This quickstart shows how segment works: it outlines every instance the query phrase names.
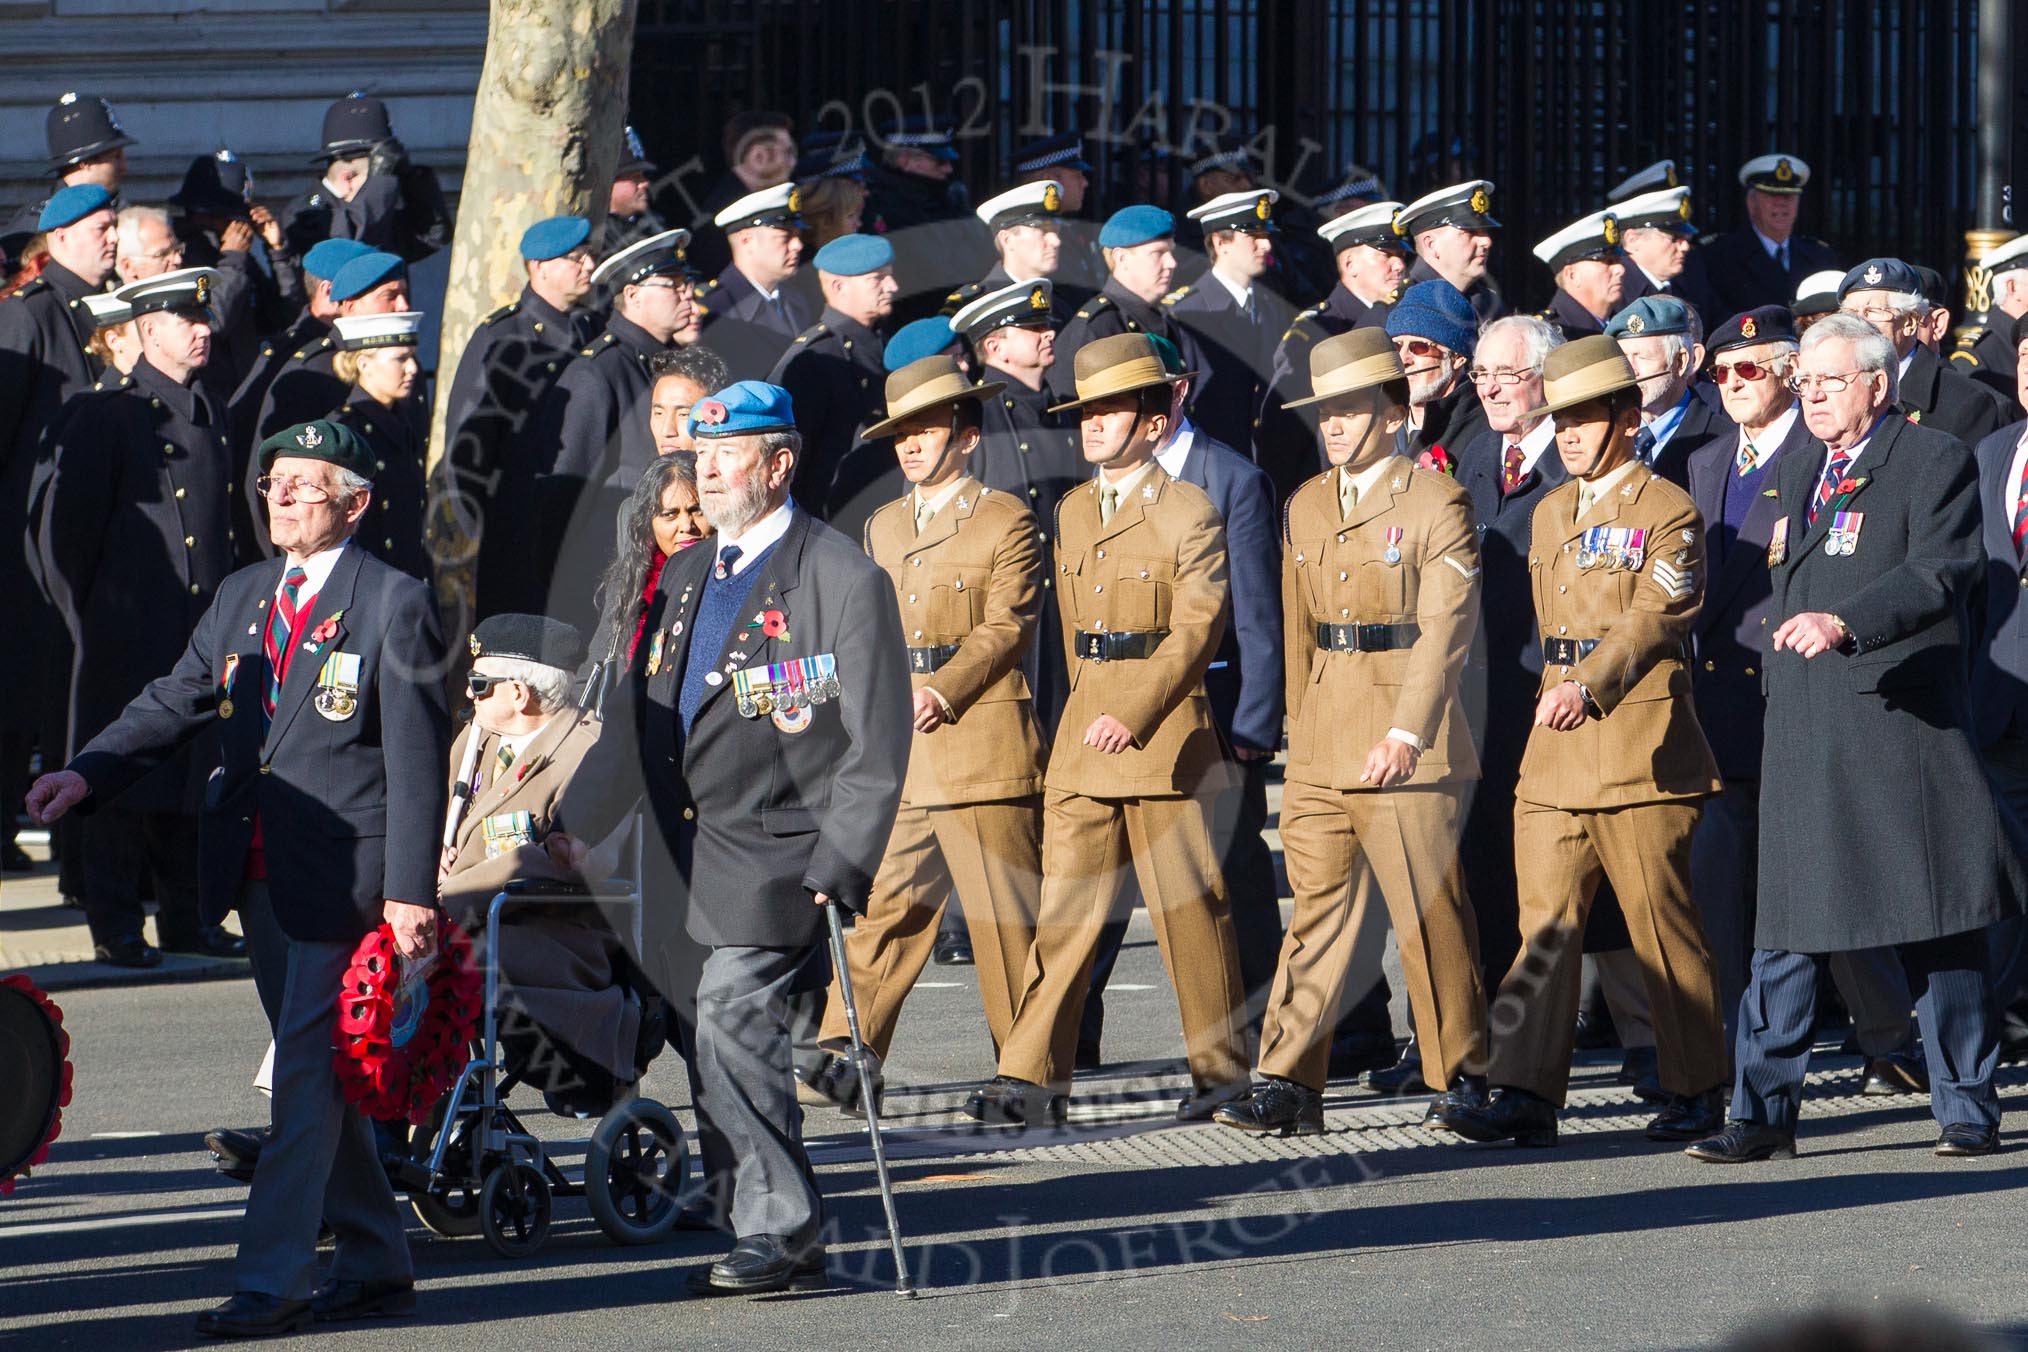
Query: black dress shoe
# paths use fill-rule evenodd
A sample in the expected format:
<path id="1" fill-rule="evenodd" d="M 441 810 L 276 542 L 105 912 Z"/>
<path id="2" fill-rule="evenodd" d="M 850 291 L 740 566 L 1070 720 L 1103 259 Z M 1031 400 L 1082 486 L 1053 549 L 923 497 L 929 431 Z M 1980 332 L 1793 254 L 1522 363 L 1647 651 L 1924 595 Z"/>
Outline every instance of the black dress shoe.
<path id="1" fill-rule="evenodd" d="M 1449 1130 L 1444 1118 L 1445 1113 L 1456 1110 L 1485 1108 L 1489 1101 L 1487 1082 L 1484 1075 L 1460 1075 L 1455 1082 L 1431 1101 L 1420 1124 L 1424 1129 Z"/>
<path id="2" fill-rule="evenodd" d="M 1212 1114 L 1212 1120 L 1223 1126 L 1255 1134 L 1271 1134 L 1284 1137 L 1321 1135 L 1325 1131 L 1321 1094 L 1302 1085 L 1276 1078 L 1269 1078 L 1246 1095 L 1218 1106 Z"/>
<path id="3" fill-rule="evenodd" d="M 219 1128 L 205 1134 L 204 1145 L 214 1154 L 220 1173 L 239 1181 L 251 1182 L 266 1139 L 266 1132 Z"/>
<path id="4" fill-rule="evenodd" d="M 1608 1011 L 1596 1011 L 1580 1009 L 1576 1017 L 1573 1046 L 1577 1050 L 1603 1050 L 1621 1046 L 1616 1027 Z"/>
<path id="5" fill-rule="evenodd" d="M 233 935 L 218 925 L 208 925 L 191 934 L 163 934 L 160 945 L 161 951 L 196 956 L 243 958 L 248 954 L 245 939 Z"/>
<path id="6" fill-rule="evenodd" d="M 1648 1139 L 1658 1141 L 1698 1141 L 1722 1130 L 1726 1121 L 1723 1093 L 1718 1086 L 1699 1094 L 1672 1096 L 1664 1109 L 1647 1124 L 1645 1132 Z"/>
<path id="7" fill-rule="evenodd" d="M 35 868 L 35 860 L 12 839 L 8 839 L 0 849 L 0 870 L 11 872 L 28 872 Z"/>
<path id="8" fill-rule="evenodd" d="M 857 1068 L 850 1056 L 828 1052 L 814 1070 L 797 1069 L 796 1075 L 817 1097 L 851 1115 L 864 1116 L 862 1089 Z M 868 1050 L 867 1057 L 872 1072 L 876 1107 L 884 1100 L 884 1085 L 879 1058 Z"/>
<path id="9" fill-rule="evenodd" d="M 1485 1143 L 1510 1139 L 1523 1147 L 1550 1147 L 1558 1142 L 1558 1122 L 1556 1106 L 1540 1096 L 1519 1088 L 1502 1088 L 1482 1106 L 1440 1110 L 1441 1124 L 1464 1139 Z"/>
<path id="10" fill-rule="evenodd" d="M 1396 1059 L 1369 1070 L 1362 1077 L 1363 1086 L 1389 1096 L 1427 1092 L 1433 1087 L 1425 1083 L 1422 1060 L 1416 1040 L 1411 1037 Z"/>
<path id="11" fill-rule="evenodd" d="M 199 1315 L 196 1322 L 196 1331 L 207 1336 L 226 1338 L 253 1338 L 277 1336 L 295 1332 L 312 1321 L 312 1309 L 310 1301 L 286 1299 L 263 1293 L 242 1291 L 218 1306 Z"/>
<path id="12" fill-rule="evenodd" d="M 1243 1079 L 1203 1088 L 1193 1088 L 1192 1092 L 1178 1102 L 1175 1118 L 1180 1122 L 1209 1122 L 1217 1110 L 1227 1104 L 1246 1097 L 1252 1089 L 1250 1080 Z"/>
<path id="13" fill-rule="evenodd" d="M 1884 1056 L 1867 1060 L 1861 1094 L 1867 1096 L 1894 1096 L 1908 1094 L 1925 1094 L 1929 1092 L 1929 1080 L 1926 1064 L 1920 1057 L 1903 1052 L 1894 1052 Z"/>
<path id="14" fill-rule="evenodd" d="M 978 1121 L 990 1125 L 1023 1125 L 1048 1123 L 1059 1127 L 1066 1121 L 1068 1096 L 1051 1092 L 1048 1088 L 1012 1077 L 995 1076 L 972 1094 L 963 1106 L 962 1112 Z"/>
<path id="15" fill-rule="evenodd" d="M 1616 1078 L 1619 1083 L 1631 1087 L 1636 1097 L 1645 1101 L 1667 1103 L 1673 1097 L 1660 1083 L 1658 1050 L 1653 1046 L 1628 1049 Z"/>
<path id="16" fill-rule="evenodd" d="M 760 1235 L 741 1238 L 727 1255 L 704 1269 L 695 1270 L 686 1281 L 686 1287 L 693 1296 L 756 1294 L 785 1290 L 820 1290 L 827 1285 L 823 1247 L 814 1245 L 798 1249 L 783 1237 Z"/>
<path id="17" fill-rule="evenodd" d="M 1998 1127 L 1985 1127 L 1974 1124 L 1958 1123 L 1944 1127 L 1934 1147 L 1934 1154 L 1941 1157 L 1968 1157 L 1994 1154 L 1998 1149 Z"/>
<path id="18" fill-rule="evenodd" d="M 967 935 L 940 934 L 933 947 L 933 963 L 943 966 L 974 966 L 974 954 Z"/>
<path id="19" fill-rule="evenodd" d="M 153 969 L 162 963 L 162 954 L 139 937 L 131 937 L 94 946 L 94 961 L 113 966 L 132 969 Z"/>
<path id="20" fill-rule="evenodd" d="M 417 1305 L 413 1279 L 388 1279 L 377 1281 L 327 1281 L 313 1292 L 310 1303 L 314 1319 L 319 1322 L 331 1322 L 374 1317 L 393 1317 L 411 1314 Z"/>
<path id="21" fill-rule="evenodd" d="M 1793 1159 L 1796 1152 L 1793 1132 L 1753 1122 L 1733 1120 L 1717 1133 L 1686 1147 L 1685 1154 L 1704 1162 L 1730 1164 L 1743 1163 L 1769 1159 Z"/>

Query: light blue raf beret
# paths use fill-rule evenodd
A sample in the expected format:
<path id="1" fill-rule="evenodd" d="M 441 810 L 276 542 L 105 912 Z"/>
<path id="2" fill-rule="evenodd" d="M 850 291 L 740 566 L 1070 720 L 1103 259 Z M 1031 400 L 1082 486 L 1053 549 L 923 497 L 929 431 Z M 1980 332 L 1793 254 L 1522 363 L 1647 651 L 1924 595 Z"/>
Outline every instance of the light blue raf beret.
<path id="1" fill-rule="evenodd" d="M 95 184 L 77 184 L 60 189 L 49 198 L 38 218 L 37 229 L 43 231 L 69 226 L 99 210 L 109 208 L 113 202 L 112 194 L 102 186 Z"/>
<path id="2" fill-rule="evenodd" d="M 957 335 L 950 322 L 940 315 L 917 320 L 903 326 L 885 344 L 883 358 L 885 369 L 890 373 L 925 357 L 941 354 L 956 341 Z"/>
<path id="3" fill-rule="evenodd" d="M 1100 230 L 1099 243 L 1104 248 L 1123 248 L 1134 247 L 1157 239 L 1174 236 L 1174 218 L 1168 211 L 1152 205 L 1140 204 L 1123 208 L 1112 215 Z"/>
<path id="4" fill-rule="evenodd" d="M 790 394 L 785 388 L 759 381 L 748 380 L 735 383 L 694 405 L 686 427 L 691 438 L 719 438 L 795 429 L 793 405 Z"/>
<path id="5" fill-rule="evenodd" d="M 327 239 L 312 246 L 303 256 L 303 268 L 312 276 L 329 281 L 335 279 L 340 268 L 357 258 L 376 252 L 371 246 L 354 239 Z"/>
<path id="6" fill-rule="evenodd" d="M 401 257 L 391 253 L 372 251 L 345 262 L 331 279 L 331 298 L 334 303 L 353 299 L 366 293 L 390 279 L 406 277 L 406 265 Z"/>
<path id="7" fill-rule="evenodd" d="M 586 243 L 590 238 L 592 226 L 589 220 L 580 216 L 567 215 L 548 218 L 531 225 L 521 236 L 520 254 L 526 261 L 544 261 L 562 257 Z"/>
<path id="8" fill-rule="evenodd" d="M 1684 301 L 1672 296 L 1656 294 L 1638 298 L 1614 315 L 1605 327 L 1606 334 L 1614 338 L 1674 335 L 1687 335 L 1689 331 L 1688 308 Z"/>
<path id="9" fill-rule="evenodd" d="M 893 247 L 884 237 L 866 234 L 847 234 L 831 241 L 817 251 L 813 262 L 819 271 L 836 276 L 859 276 L 892 264 L 895 257 Z"/>

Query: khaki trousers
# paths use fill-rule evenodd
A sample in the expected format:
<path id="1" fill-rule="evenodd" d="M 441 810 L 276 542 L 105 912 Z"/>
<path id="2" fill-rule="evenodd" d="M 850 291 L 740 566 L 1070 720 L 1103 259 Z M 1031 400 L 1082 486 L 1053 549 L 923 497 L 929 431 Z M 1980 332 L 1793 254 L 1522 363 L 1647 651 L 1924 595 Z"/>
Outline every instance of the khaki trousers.
<path id="1" fill-rule="evenodd" d="M 1002 1044 L 999 1073 L 1067 1092 L 1072 1078 L 1076 1035 L 1100 935 L 1130 866 L 1139 885 L 1177 999 L 1192 1080 L 1200 1091 L 1246 1078 L 1243 1036 L 1245 1000 L 1230 912 L 1208 822 L 1208 802 L 1192 797 L 1099 799 L 1052 790 L 1045 792 L 1041 912 L 1011 1031 Z"/>
<path id="2" fill-rule="evenodd" d="M 1462 885 L 1456 846 L 1463 813 L 1461 791 L 1448 787 L 1339 790 L 1291 781 L 1285 785 L 1279 828 L 1295 905 L 1269 997 L 1259 1071 L 1321 1091 L 1326 1081 L 1330 1045 L 1358 938 L 1370 919 L 1365 913 L 1377 887 L 1392 921 L 1426 1078 L 1445 1086 L 1462 1072 L 1483 1070 L 1486 1053 L 1486 998 L 1479 966 L 1476 922 Z"/>
<path id="3" fill-rule="evenodd" d="M 1489 1078 L 1494 1084 L 1526 1089 L 1561 1105 L 1566 1095 L 1579 989 L 1583 925 L 1601 878 L 1609 879 L 1622 905 L 1647 990 L 1663 1088 L 1674 1094 L 1697 1094 L 1725 1083 L 1727 1066 L 1713 963 L 1689 886 L 1689 845 L 1703 806 L 1697 801 L 1668 801 L 1600 811 L 1563 810 L 1516 800 L 1514 833 L 1523 946 L 1492 1007 L 1494 1042 Z"/>
<path id="4" fill-rule="evenodd" d="M 901 807 L 872 890 L 868 910 L 845 938 L 862 1038 L 869 1050 L 885 1060 L 906 997 L 932 955 L 946 901 L 955 888 L 971 937 L 982 1004 L 995 1046 L 1003 1045 L 1014 1020 L 1014 1001 L 1028 962 L 1040 900 L 1041 799 L 1035 795 L 1013 800 L 926 808 Z M 839 1050 L 850 1044 L 842 996 L 835 974 L 818 1040 Z"/>

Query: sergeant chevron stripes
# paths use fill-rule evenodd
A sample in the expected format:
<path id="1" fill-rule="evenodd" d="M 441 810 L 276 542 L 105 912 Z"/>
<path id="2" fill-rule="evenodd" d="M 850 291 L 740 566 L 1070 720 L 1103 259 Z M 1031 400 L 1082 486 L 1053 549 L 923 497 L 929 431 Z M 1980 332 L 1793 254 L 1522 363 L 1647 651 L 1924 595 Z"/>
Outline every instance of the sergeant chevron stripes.
<path id="1" fill-rule="evenodd" d="M 1674 566 L 1664 558 L 1658 557 L 1655 561 L 1652 574 L 1653 579 L 1667 597 L 1673 601 L 1680 601 L 1690 596 L 1695 587 L 1694 575 L 1690 570 Z"/>

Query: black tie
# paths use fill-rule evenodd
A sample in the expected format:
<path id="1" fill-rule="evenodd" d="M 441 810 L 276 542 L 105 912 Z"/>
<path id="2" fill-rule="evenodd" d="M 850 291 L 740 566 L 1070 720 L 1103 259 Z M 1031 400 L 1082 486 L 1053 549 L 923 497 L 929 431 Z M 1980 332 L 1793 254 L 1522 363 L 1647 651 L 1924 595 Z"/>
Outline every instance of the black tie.
<path id="1" fill-rule="evenodd" d="M 726 546 L 720 551 L 719 560 L 715 569 L 715 578 L 722 580 L 730 576 L 733 566 L 743 553 L 740 546 L 735 544 Z"/>

